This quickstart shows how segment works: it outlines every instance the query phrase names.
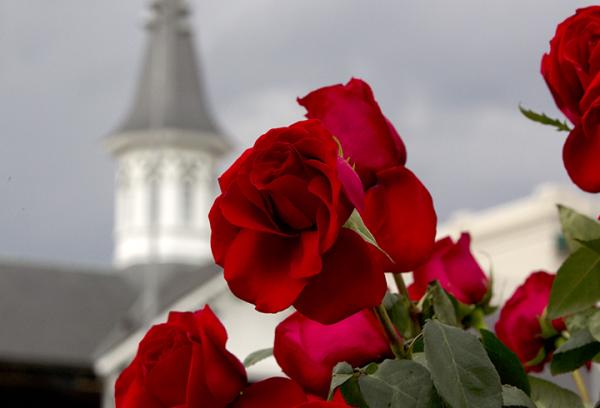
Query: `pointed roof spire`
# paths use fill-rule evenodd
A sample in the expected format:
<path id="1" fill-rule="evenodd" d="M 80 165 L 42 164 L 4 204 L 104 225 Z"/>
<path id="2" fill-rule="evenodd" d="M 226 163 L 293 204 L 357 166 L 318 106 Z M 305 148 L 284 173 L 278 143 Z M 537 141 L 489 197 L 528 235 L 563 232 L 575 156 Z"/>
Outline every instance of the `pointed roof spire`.
<path id="1" fill-rule="evenodd" d="M 186 139 L 190 139 L 191 133 L 196 133 L 195 137 L 203 140 L 184 140 L 186 144 L 198 145 L 219 154 L 226 152 L 230 146 L 221 134 L 211 114 L 205 93 L 199 77 L 199 68 L 193 43 L 193 38 L 188 21 L 189 10 L 184 0 L 156 0 L 152 2 L 154 16 L 147 26 L 149 38 L 144 62 L 133 105 L 125 119 L 110 138 L 109 149 L 120 150 L 124 141 L 120 136 L 136 134 L 138 140 L 157 131 L 166 131 L 171 137 L 160 136 L 151 139 L 163 141 L 172 139 L 174 130 L 187 135 Z"/>

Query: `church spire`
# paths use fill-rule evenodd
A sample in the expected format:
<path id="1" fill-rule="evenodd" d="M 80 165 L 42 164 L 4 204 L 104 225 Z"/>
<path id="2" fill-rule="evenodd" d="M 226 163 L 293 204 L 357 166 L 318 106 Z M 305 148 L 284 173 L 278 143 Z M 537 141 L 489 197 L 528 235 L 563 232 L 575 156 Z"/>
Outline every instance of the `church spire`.
<path id="1" fill-rule="evenodd" d="M 133 105 L 125 119 L 110 138 L 120 142 L 125 141 L 115 136 L 146 131 L 167 130 L 183 130 L 190 137 L 190 132 L 197 133 L 196 140 L 182 140 L 186 146 L 192 144 L 218 155 L 225 153 L 230 146 L 221 134 L 211 115 L 205 92 L 199 77 L 199 69 L 191 31 L 188 21 L 189 10 L 185 0 L 156 0 L 152 2 L 153 16 L 147 26 L 148 34 L 148 42 L 144 62 Z M 109 143 L 112 147 L 119 148 L 123 143 Z"/>
<path id="2" fill-rule="evenodd" d="M 203 265 L 210 261 L 211 255 L 209 240 L 210 230 L 207 215 L 214 196 L 215 169 L 219 158 L 230 149 L 226 138 L 220 133 L 210 113 L 205 93 L 200 80 L 192 35 L 188 23 L 188 9 L 183 0 L 157 0 L 152 3 L 153 17 L 148 26 L 148 43 L 134 102 L 124 121 L 106 141 L 107 148 L 117 161 L 117 171 L 115 196 L 114 261 L 117 266 L 123 268 L 134 265 L 163 264 Z"/>

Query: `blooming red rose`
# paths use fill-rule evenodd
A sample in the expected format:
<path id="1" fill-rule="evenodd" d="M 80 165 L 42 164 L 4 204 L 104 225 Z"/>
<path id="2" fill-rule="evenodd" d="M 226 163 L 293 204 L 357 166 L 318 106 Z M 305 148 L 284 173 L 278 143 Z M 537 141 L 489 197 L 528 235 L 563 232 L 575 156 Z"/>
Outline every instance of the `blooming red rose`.
<path id="1" fill-rule="evenodd" d="M 563 148 L 563 159 L 567 172 L 574 183 L 580 188 L 585 191 L 595 193 L 600 192 L 600 98 L 598 98 L 586 113 L 583 118 L 582 122 L 571 131 Z"/>
<path id="2" fill-rule="evenodd" d="M 471 239 L 469 233 L 463 233 L 455 244 L 449 236 L 437 241 L 432 256 L 425 264 L 414 271 L 414 283 L 410 285 L 408 289 L 410 297 L 414 300 L 419 300 L 425 293 L 430 282 L 437 280 L 445 290 L 465 304 L 477 304 L 483 299 L 489 289 L 490 281 L 470 251 L 470 243 Z"/>
<path id="3" fill-rule="evenodd" d="M 600 5 L 577 9 L 576 14 L 568 18 L 558 25 L 555 36 L 550 43 L 550 51 L 542 57 L 541 70 L 558 107 L 574 124 L 578 124 L 581 118 L 587 109 L 582 100 L 600 70 L 600 44 L 598 40 L 600 33 Z"/>
<path id="4" fill-rule="evenodd" d="M 209 215 L 212 230 L 211 245 L 216 262 L 224 268 L 225 277 L 233 293 L 238 297 L 256 305 L 257 310 L 265 312 L 278 312 L 292 305 L 312 319 L 325 323 L 338 321 L 364 308 L 379 304 L 384 294 L 386 285 L 382 269 L 365 241 L 353 231 L 342 227 L 353 210 L 350 197 L 361 198 L 353 184 L 361 185 L 359 178 L 338 155 L 339 148 L 334 138 L 318 121 L 306 120 L 284 128 L 273 129 L 262 136 L 219 179 L 221 194 L 216 200 Z"/>
<path id="5" fill-rule="evenodd" d="M 361 80 L 352 78 L 346 85 L 340 84 L 317 89 L 297 101 L 307 109 L 307 117 L 321 120 L 324 124 L 340 142 L 345 156 L 349 157 L 361 178 L 366 194 L 365 209 L 360 211 L 366 224 L 375 237 L 378 243 L 393 259 L 394 263 L 386 263 L 385 270 L 396 272 L 411 271 L 426 259 L 433 247 L 436 227 L 436 215 L 430 194 L 417 177 L 405 167 L 406 153 L 402 140 L 390 122 L 383 114 L 368 84 Z"/>
<path id="6" fill-rule="evenodd" d="M 294 381 L 286 378 L 278 377 L 273 377 L 253 384 L 244 390 L 236 401 L 231 406 L 231 408 L 345 408 L 349 407 L 338 392 L 333 401 L 326 401 L 308 394 Z"/>
<path id="7" fill-rule="evenodd" d="M 225 407 L 234 400 L 246 384 L 246 373 L 243 366 L 236 357 L 225 349 L 227 335 L 223 326 L 207 305 L 205 308 L 194 313 L 188 312 L 171 312 L 166 323 L 153 326 L 141 341 L 135 359 L 121 374 L 116 383 L 115 390 L 116 407 L 121 408 L 213 407 Z"/>
<path id="8" fill-rule="evenodd" d="M 385 335 L 378 320 L 371 310 L 364 310 L 333 325 L 323 325 L 307 318 L 298 313 L 293 314 L 278 325 L 275 332 L 274 355 L 279 365 L 288 376 L 296 381 L 306 390 L 322 397 L 326 396 L 331 382 L 332 370 L 337 363 L 345 361 L 354 366 L 359 366 L 388 357 L 393 358 Z"/>
<path id="9" fill-rule="evenodd" d="M 541 371 L 545 363 L 550 360 L 552 350 L 544 350 L 546 344 L 542 335 L 542 329 L 539 320 L 548 304 L 551 289 L 555 276 L 543 271 L 539 271 L 531 274 L 522 285 L 518 287 L 512 296 L 505 304 L 500 313 L 500 317 L 495 326 L 498 338 L 518 356 L 527 371 Z M 555 318 L 552 322 L 553 327 L 559 332 L 565 330 L 564 320 Z M 538 361 L 540 355 L 545 358 Z M 547 355 L 541 354 L 544 351 Z"/>

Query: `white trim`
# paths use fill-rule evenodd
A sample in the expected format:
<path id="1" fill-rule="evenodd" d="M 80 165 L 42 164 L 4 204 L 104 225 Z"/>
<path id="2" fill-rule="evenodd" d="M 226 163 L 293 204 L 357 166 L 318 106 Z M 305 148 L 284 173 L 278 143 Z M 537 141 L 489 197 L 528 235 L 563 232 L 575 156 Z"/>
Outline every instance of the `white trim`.
<path id="1" fill-rule="evenodd" d="M 168 307 L 153 320 L 152 324 L 157 324 L 165 321 L 169 312 L 173 310 L 188 311 L 197 309 L 219 295 L 225 290 L 227 290 L 227 286 L 222 274 L 219 274 L 180 299 Z M 95 360 L 94 367 L 94 372 L 99 376 L 105 376 L 119 369 L 132 359 L 137 350 L 138 344 L 147 331 L 147 328 L 143 328 L 134 333 L 100 357 Z"/>

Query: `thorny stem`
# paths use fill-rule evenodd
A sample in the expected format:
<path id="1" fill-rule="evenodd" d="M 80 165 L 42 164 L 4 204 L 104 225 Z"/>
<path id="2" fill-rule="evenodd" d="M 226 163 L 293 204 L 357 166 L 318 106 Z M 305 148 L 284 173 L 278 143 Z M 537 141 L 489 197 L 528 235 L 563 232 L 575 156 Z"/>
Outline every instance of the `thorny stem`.
<path id="1" fill-rule="evenodd" d="M 591 401 L 587 387 L 584 380 L 583 379 L 580 372 L 579 368 L 571 373 L 579 393 L 584 403 L 590 403 Z"/>
<path id="2" fill-rule="evenodd" d="M 381 323 L 384 328 L 387 335 L 391 350 L 397 358 L 402 359 L 406 358 L 406 353 L 404 349 L 404 341 L 397 331 L 386 310 L 383 304 L 382 304 L 377 307 L 374 310 Z"/>
<path id="3" fill-rule="evenodd" d="M 418 316 L 418 312 L 415 306 L 412 302 L 409 297 L 407 288 L 401 273 L 394 273 L 393 276 L 396 286 L 400 295 L 406 297 L 410 306 L 409 313 L 414 325 L 416 332 L 421 332 L 421 327 Z"/>

